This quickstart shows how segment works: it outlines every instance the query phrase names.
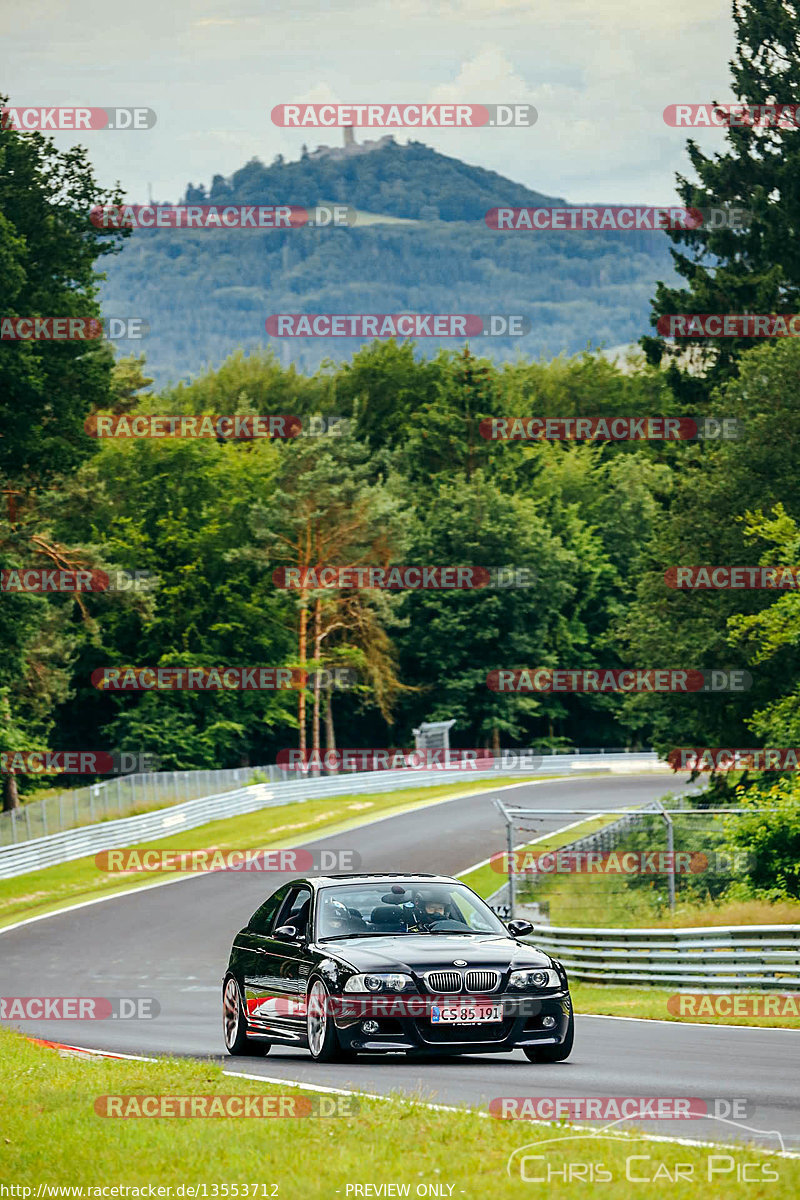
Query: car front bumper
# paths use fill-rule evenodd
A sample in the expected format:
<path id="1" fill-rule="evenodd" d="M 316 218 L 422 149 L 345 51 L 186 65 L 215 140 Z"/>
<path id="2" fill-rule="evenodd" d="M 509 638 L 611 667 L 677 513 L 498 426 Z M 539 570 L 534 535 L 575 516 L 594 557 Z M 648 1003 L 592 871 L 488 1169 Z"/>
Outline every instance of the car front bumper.
<path id="1" fill-rule="evenodd" d="M 503 1052 L 527 1046 L 560 1044 L 566 1038 L 571 1010 L 571 1001 L 567 989 L 541 997 L 504 993 L 481 997 L 463 995 L 443 997 L 413 997 L 428 1003 L 407 1006 L 402 1003 L 407 997 L 381 997 L 387 1003 L 360 1004 L 351 997 L 342 997 L 335 1010 L 334 1021 L 342 1047 L 355 1051 L 374 1053 L 410 1051 L 435 1054 L 460 1053 Z M 503 1021 L 462 1025 L 454 1024 L 434 1024 L 428 1011 L 431 1001 L 438 1003 L 502 1003 Z M 377 1022 L 379 1030 L 367 1032 L 363 1027 L 366 1021 Z M 552 1018 L 556 1023 L 548 1029 L 543 1022 L 545 1017 Z"/>

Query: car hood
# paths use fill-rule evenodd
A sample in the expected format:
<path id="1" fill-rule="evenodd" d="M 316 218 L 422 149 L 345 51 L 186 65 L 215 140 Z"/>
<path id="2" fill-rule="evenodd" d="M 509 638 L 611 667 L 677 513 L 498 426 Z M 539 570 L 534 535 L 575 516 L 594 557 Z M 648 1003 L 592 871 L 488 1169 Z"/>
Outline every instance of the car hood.
<path id="1" fill-rule="evenodd" d="M 346 961 L 359 972 L 396 970 L 403 970 L 413 973 L 452 967 L 456 959 L 465 960 L 469 968 L 493 967 L 498 969 L 551 966 L 552 960 L 547 954 L 530 946 L 520 944 L 512 938 L 494 935 L 396 934 L 381 937 L 355 938 L 319 944 L 321 951 L 329 949 L 331 954 Z"/>

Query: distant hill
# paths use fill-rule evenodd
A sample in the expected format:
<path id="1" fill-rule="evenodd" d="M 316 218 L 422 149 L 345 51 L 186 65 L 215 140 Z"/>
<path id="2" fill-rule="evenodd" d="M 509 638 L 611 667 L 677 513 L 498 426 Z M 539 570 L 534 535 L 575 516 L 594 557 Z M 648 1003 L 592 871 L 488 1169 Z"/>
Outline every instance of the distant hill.
<path id="1" fill-rule="evenodd" d="M 390 141 L 370 152 L 347 157 L 308 156 L 297 162 L 265 165 L 254 159 L 227 180 L 216 175 L 209 190 L 189 185 L 183 200 L 191 203 L 286 204 L 348 203 L 367 213 L 415 221 L 414 225 L 380 222 L 339 229 L 193 231 L 175 230 L 135 231 L 120 255 L 106 261 L 108 279 L 102 290 L 105 313 L 146 317 L 152 332 L 141 344 L 119 343 L 123 353 L 145 349 L 150 372 L 160 384 L 196 375 L 205 365 L 217 365 L 237 347 L 272 346 L 283 361 L 312 372 L 324 358 L 348 359 L 364 340 L 336 338 L 279 339 L 266 336 L 264 319 L 275 312 L 435 312 L 523 314 L 532 320 L 532 331 L 521 338 L 473 338 L 473 350 L 498 360 L 576 352 L 590 343 L 614 346 L 633 341 L 649 329 L 649 303 L 656 279 L 674 280 L 667 236 L 659 232 L 573 232 L 501 233 L 487 228 L 482 217 L 493 206 L 561 205 L 568 201 L 533 191 L 492 172 L 440 154 L 417 142 L 402 146 Z M 421 354 L 435 353 L 440 345 L 458 348 L 457 340 L 426 338 L 417 342 Z"/>
<path id="2" fill-rule="evenodd" d="M 185 198 L 186 203 L 273 203 L 314 205 L 322 198 L 397 217 L 450 221 L 482 221 L 487 210 L 500 203 L 517 207 L 565 204 L 563 199 L 545 195 L 509 181 L 498 174 L 441 154 L 414 140 L 402 147 L 390 138 L 380 148 L 348 158 L 307 156 L 296 162 L 285 163 L 280 159 L 268 167 L 255 158 L 228 180 L 216 175 L 209 191 L 189 185 Z"/>

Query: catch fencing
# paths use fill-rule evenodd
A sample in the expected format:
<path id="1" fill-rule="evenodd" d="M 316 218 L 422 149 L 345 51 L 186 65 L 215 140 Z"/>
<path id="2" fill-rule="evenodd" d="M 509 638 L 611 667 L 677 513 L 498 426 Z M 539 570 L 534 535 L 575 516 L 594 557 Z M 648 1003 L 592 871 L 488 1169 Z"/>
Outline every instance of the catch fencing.
<path id="1" fill-rule="evenodd" d="M 513 916 L 531 919 L 535 931 L 523 939 L 561 961 L 572 979 L 586 983 L 699 989 L 703 991 L 755 989 L 786 992 L 800 987 L 800 925 L 720 926 L 680 928 L 625 928 L 636 900 L 630 882 L 645 883 L 647 878 L 568 873 L 561 876 L 544 873 L 528 875 L 523 871 L 516 874 L 513 899 L 507 881 L 487 899 L 503 919 Z M 658 814 L 641 810 L 629 812 L 589 834 L 560 845 L 568 864 L 581 854 L 609 855 L 639 839 L 649 829 L 644 844 L 652 846 L 662 823 Z M 686 845 L 687 831 L 681 829 L 681 816 L 691 817 L 691 847 L 704 846 L 703 859 L 731 858 L 716 852 L 723 839 L 724 812 L 695 814 L 670 806 L 669 815 L 676 826 L 675 847 Z M 552 904 L 558 912 L 592 912 L 593 901 L 619 917 L 619 927 L 597 928 L 545 923 Z M 736 862 L 727 862 L 724 870 L 714 871 L 714 882 L 721 885 L 736 867 Z M 677 879 L 695 889 L 703 876 L 690 874 Z M 666 892 L 663 876 L 652 879 L 652 888 Z M 522 854 L 521 866 L 528 851 L 535 856 L 539 848 L 534 840 Z M 592 882 L 598 881 L 604 893 L 592 895 Z M 612 882 L 620 885 L 611 896 L 607 885 Z"/>
<path id="2" fill-rule="evenodd" d="M 506 819 L 507 850 L 491 858 L 500 885 L 488 900 L 494 905 L 506 905 L 537 923 L 579 928 L 587 923 L 588 913 L 598 926 L 618 927 L 637 922 L 646 927 L 668 910 L 674 912 L 677 904 L 710 905 L 720 901 L 734 883 L 746 881 L 755 859 L 753 850 L 737 843 L 736 825 L 744 814 L 733 806 L 698 808 L 687 794 L 674 796 L 665 810 L 657 801 L 619 815 L 608 810 L 574 810 L 589 833 L 565 843 L 563 834 L 540 832 L 555 815 L 546 808 L 515 809 L 512 803 L 496 802 Z"/>
<path id="3" fill-rule="evenodd" d="M 290 772 L 274 765 L 265 767 L 133 773 L 27 802 L 11 812 L 0 813 L 0 847 L 10 845 L 85 825 L 110 820 L 183 803 L 189 800 L 240 788 L 255 782 L 272 782 L 294 778 Z"/>
<path id="4" fill-rule="evenodd" d="M 264 766 L 129 774 L 23 803 L 18 809 L 0 814 L 0 847 L 86 825 L 180 804 L 189 800 L 234 790 L 255 783 L 295 782 L 299 777 L 296 770 L 271 764 Z M 534 770 L 572 769 L 572 766 L 589 769 L 605 769 L 609 762 L 623 763 L 631 769 L 642 769 L 650 765 L 666 769 L 654 753 L 579 749 L 569 753 L 543 755 L 534 750 L 516 751 L 537 760 Z M 321 777 L 334 777 L 336 773 L 326 772 Z"/>

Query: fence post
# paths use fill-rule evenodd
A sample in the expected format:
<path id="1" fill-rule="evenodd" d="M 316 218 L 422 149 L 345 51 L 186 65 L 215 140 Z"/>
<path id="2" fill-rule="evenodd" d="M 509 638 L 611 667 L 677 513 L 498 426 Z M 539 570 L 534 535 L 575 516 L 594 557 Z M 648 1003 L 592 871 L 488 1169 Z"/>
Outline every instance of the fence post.
<path id="1" fill-rule="evenodd" d="M 509 919 L 514 919 L 515 897 L 514 853 L 513 838 L 513 822 L 507 819 L 507 839 L 508 861 L 508 887 L 509 909 Z"/>

